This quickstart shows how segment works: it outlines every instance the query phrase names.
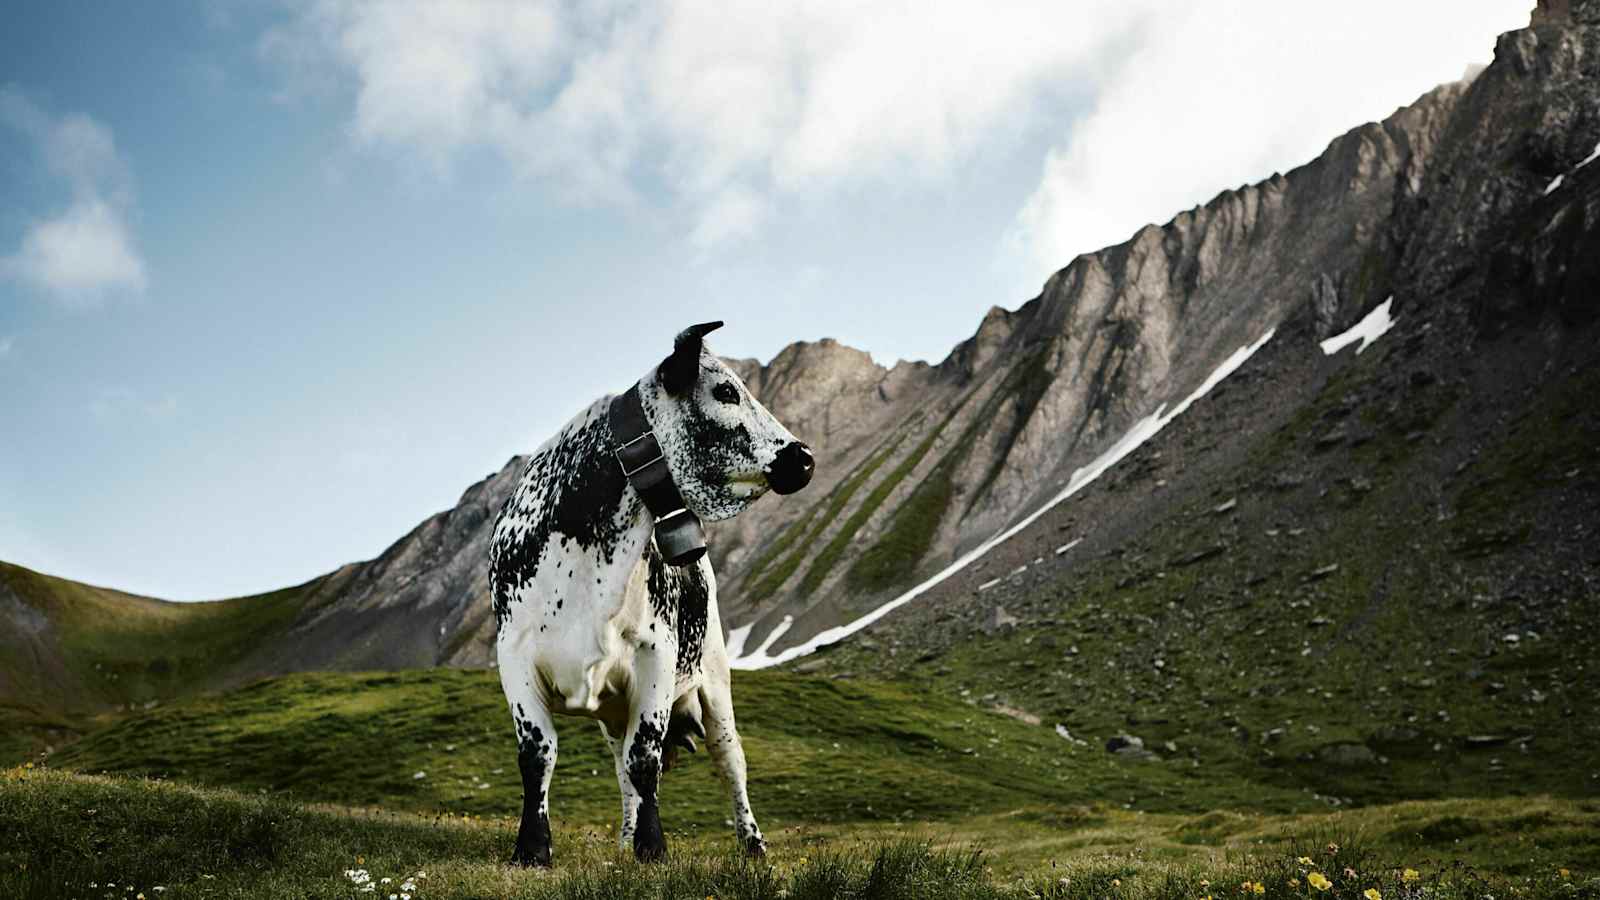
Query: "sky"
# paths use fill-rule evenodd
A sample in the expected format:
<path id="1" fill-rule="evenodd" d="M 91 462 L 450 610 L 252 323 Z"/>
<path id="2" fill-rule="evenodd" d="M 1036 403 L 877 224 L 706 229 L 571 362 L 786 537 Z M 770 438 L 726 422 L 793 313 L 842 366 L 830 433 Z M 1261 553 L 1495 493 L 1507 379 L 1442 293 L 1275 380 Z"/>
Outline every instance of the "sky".
<path id="1" fill-rule="evenodd" d="M 757 2 L 193 0 L 138 4 L 58 2 L 0 6 L 0 560 L 149 595 L 193 601 L 273 590 L 374 555 L 516 454 L 529 452 L 599 394 L 624 388 L 663 356 L 683 325 L 720 318 L 719 354 L 768 360 L 791 341 L 831 337 L 869 351 L 880 362 L 942 359 L 991 306 L 1018 307 L 1067 262 L 1230 189 L 1311 160 L 1335 137 L 1491 60 L 1496 34 L 1525 25 L 1532 2 L 1445 0 L 1287 4 L 1257 0 L 1002 2 Z"/>

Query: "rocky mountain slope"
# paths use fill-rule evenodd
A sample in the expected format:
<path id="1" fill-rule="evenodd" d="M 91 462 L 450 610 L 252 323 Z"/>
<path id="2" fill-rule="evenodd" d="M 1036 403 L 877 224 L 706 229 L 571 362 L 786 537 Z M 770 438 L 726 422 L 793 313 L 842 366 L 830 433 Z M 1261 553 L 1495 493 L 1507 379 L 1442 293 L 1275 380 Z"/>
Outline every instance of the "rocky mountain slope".
<path id="1" fill-rule="evenodd" d="M 1245 775 L 1310 791 L 1334 804 L 1457 794 L 1600 794 L 1600 725 L 1588 712 L 1600 690 L 1600 405 L 1600 164 L 1600 95 L 1600 3 L 1585 3 L 1500 39 L 1495 62 L 1456 101 L 1426 171 L 1394 209 L 1372 271 L 1393 295 L 1394 328 L 1364 349 L 1324 355 L 1316 306 L 1293 311 L 1259 352 L 1198 404 L 1092 485 L 917 600 L 795 668 L 836 678 L 870 673 L 1058 727 L 1063 737 L 1165 767 Z"/>
<path id="2" fill-rule="evenodd" d="M 820 469 L 810 491 L 762 503 L 712 533 L 727 623 L 746 628 L 746 645 L 783 649 L 874 608 L 1029 513 L 1136 423 L 1190 394 L 1230 353 L 1278 329 L 1258 357 L 1173 426 L 1181 432 L 1203 419 L 1211 429 L 1185 447 L 1163 433 L 1160 458 L 1148 447 L 1106 476 L 1109 486 L 1149 474 L 1139 489 L 1065 504 L 891 621 L 928 623 L 926 610 L 1000 619 L 977 586 L 1036 559 L 1068 567 L 1083 554 L 1053 551 L 1075 535 L 1106 552 L 1168 519 L 1174 497 L 1204 496 L 1195 472 L 1239 471 L 1268 427 L 1284 428 L 1326 405 L 1345 432 L 1312 439 L 1319 454 L 1371 453 L 1360 402 L 1326 399 L 1340 362 L 1321 359 L 1314 342 L 1349 326 L 1391 295 L 1400 325 L 1377 352 L 1433 361 L 1403 377 L 1379 373 L 1364 394 L 1379 412 L 1450 460 L 1482 444 L 1469 418 L 1426 438 L 1436 405 L 1498 423 L 1525 402 L 1506 385 L 1538 396 L 1593 318 L 1596 289 L 1596 166 L 1575 168 L 1600 141 L 1600 3 L 1541 3 L 1534 26 L 1501 37 L 1494 64 L 1469 82 L 1440 86 L 1384 120 L 1348 131 L 1306 166 L 1227 192 L 1121 244 L 1076 258 L 1016 311 L 996 307 L 942 362 L 879 366 L 865 353 L 828 340 L 790 345 L 768 363 L 734 361 L 756 395 L 817 451 Z M 491 523 L 525 463 L 516 457 L 379 555 L 275 596 L 272 623 L 189 684 L 229 683 L 285 671 L 488 664 L 492 629 L 484 562 Z M 5 645 L 7 665 L 17 671 L 83 664 L 54 608 L 36 597 L 91 589 L 17 570 L 0 580 L 0 611 L 35 639 Z M 1257 462 L 1280 468 L 1249 479 L 1307 484 L 1304 461 L 1272 456 Z M 1509 361 L 1504 382 L 1456 368 L 1477 352 Z M 1541 335 L 1531 350 L 1482 343 L 1501 333 Z M 0 703 L 15 703 L 32 682 L 17 676 L 0 685 Z M 82 695 L 122 703 L 143 701 L 143 692 L 84 690 Z M 185 617 L 143 599 L 161 622 Z M 1354 483 L 1317 489 L 1365 496 Z M 1505 390 L 1460 405 L 1482 386 Z"/>

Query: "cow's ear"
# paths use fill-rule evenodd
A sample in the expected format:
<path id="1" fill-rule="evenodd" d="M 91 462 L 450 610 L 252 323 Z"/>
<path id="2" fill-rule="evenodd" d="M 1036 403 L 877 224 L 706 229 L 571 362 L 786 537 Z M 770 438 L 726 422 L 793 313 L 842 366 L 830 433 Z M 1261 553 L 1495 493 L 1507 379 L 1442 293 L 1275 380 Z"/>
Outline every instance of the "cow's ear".
<path id="1" fill-rule="evenodd" d="M 670 396 L 684 397 L 694 386 L 700 370 L 699 362 L 704 336 L 721 327 L 724 323 L 717 321 L 690 326 L 677 335 L 672 354 L 663 361 L 658 368 L 660 382 Z"/>

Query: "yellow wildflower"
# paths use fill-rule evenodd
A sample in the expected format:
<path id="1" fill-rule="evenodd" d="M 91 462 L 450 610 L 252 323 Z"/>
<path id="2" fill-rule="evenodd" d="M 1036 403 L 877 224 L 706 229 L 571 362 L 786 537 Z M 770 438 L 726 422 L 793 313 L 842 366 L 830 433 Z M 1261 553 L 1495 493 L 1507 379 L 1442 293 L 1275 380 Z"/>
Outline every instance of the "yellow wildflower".
<path id="1" fill-rule="evenodd" d="M 1307 856 L 1301 856 L 1297 858 L 1297 864 L 1308 866 L 1313 865 L 1313 860 Z"/>
<path id="2" fill-rule="evenodd" d="M 1260 882 L 1255 882 L 1251 889 L 1254 894 L 1259 895 L 1263 895 L 1265 892 L 1264 884 Z"/>
<path id="3" fill-rule="evenodd" d="M 1561 868 L 1558 870 L 1561 878 L 1566 879 L 1570 879 L 1570 870 L 1566 868 Z"/>
<path id="4" fill-rule="evenodd" d="M 1363 897 L 1367 900 L 1382 900 L 1381 892 L 1376 888 L 1369 888 L 1363 892 Z"/>
<path id="5" fill-rule="evenodd" d="M 1332 884 L 1330 880 L 1320 872 L 1311 872 L 1307 877 L 1307 882 L 1313 887 L 1320 891 L 1327 891 L 1331 888 Z"/>
<path id="6" fill-rule="evenodd" d="M 1402 880 L 1406 883 L 1411 883 L 1416 881 L 1420 878 L 1420 874 L 1417 870 L 1410 868 L 1404 868 L 1402 875 Z"/>
<path id="7" fill-rule="evenodd" d="M 1120 879 L 1114 878 L 1111 883 L 1112 887 L 1116 888 L 1121 886 L 1121 882 Z"/>
<path id="8" fill-rule="evenodd" d="M 1300 882 L 1298 878 L 1289 878 L 1287 882 L 1288 887 L 1293 888 L 1297 888 Z"/>

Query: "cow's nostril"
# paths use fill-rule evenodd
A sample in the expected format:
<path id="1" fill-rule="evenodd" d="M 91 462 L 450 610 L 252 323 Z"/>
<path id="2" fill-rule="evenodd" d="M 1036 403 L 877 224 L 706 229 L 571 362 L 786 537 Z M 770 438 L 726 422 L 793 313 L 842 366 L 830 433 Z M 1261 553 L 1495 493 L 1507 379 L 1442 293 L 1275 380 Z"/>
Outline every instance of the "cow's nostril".
<path id="1" fill-rule="evenodd" d="M 780 450 L 766 472 L 768 481 L 773 491 L 779 494 L 791 494 L 805 487 L 810 481 L 814 471 L 814 458 L 808 447 L 802 443 L 795 441 L 787 444 Z"/>

